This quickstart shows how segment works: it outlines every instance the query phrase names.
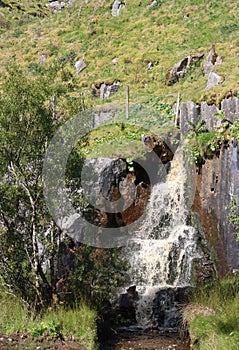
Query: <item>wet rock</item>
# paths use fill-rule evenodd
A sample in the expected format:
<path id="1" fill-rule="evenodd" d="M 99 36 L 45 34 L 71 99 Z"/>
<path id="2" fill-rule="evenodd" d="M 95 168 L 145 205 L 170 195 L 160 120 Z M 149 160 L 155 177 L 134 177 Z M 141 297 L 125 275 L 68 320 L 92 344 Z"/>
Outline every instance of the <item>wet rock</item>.
<path id="1" fill-rule="evenodd" d="M 128 324 L 134 324 L 137 322 L 136 319 L 136 312 L 137 302 L 139 299 L 138 293 L 136 290 L 136 285 L 132 286 L 127 289 L 127 293 L 124 293 L 120 295 L 119 302 L 116 308 L 117 314 L 119 320 L 121 325 Z"/>
<path id="2" fill-rule="evenodd" d="M 239 268 L 239 242 L 237 242 L 233 234 L 233 228 L 229 223 L 229 215 L 231 198 L 235 197 L 239 202 L 239 151 L 237 146 L 233 141 L 228 144 L 225 144 L 222 148 L 219 156 L 216 156 L 212 159 L 206 159 L 200 173 L 197 177 L 197 188 L 194 200 L 193 209 L 197 214 L 200 221 L 208 242 L 214 249 L 216 256 L 215 260 L 217 268 L 217 272 L 219 276 L 224 276 L 233 270 Z"/>
<path id="3" fill-rule="evenodd" d="M 165 79 L 165 84 L 168 85 L 172 85 L 179 81 L 181 78 L 185 77 L 185 76 L 194 64 L 199 61 L 203 58 L 204 54 L 198 53 L 200 54 L 194 55 L 190 55 L 184 58 L 175 64 L 167 73 Z"/>
<path id="4" fill-rule="evenodd" d="M 153 322 L 155 327 L 172 328 L 178 328 L 180 324 L 181 320 L 181 313 L 182 305 L 188 302 L 189 296 L 193 288 L 191 287 L 179 287 L 175 288 L 170 287 L 164 288 L 160 290 L 156 293 L 156 297 L 153 303 L 153 316 L 152 314 Z"/>
<path id="5" fill-rule="evenodd" d="M 222 83 L 223 82 L 223 78 L 219 75 L 216 73 L 212 71 L 211 71 L 208 76 L 207 84 L 205 89 L 207 90 L 212 88 Z"/>

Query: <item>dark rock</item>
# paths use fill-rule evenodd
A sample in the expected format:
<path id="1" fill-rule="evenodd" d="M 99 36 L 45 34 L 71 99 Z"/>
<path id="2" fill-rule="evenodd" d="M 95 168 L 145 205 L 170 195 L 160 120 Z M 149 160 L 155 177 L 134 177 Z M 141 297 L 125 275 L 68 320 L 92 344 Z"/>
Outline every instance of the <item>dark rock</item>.
<path id="1" fill-rule="evenodd" d="M 155 327 L 172 328 L 179 328 L 181 321 L 181 314 L 182 306 L 188 302 L 190 293 L 193 288 L 191 287 L 178 287 L 176 288 L 170 287 L 166 288 L 163 288 L 156 293 L 156 297 L 153 303 L 153 313 L 152 317 L 153 319 L 153 323 Z"/>
<path id="2" fill-rule="evenodd" d="M 136 286 L 132 286 L 127 289 L 127 293 L 124 293 L 120 295 L 119 302 L 116 310 L 118 315 L 119 323 L 120 321 L 121 325 L 126 324 L 134 324 L 137 322 L 136 319 L 136 312 L 137 302 L 139 299 L 138 293 L 136 290 Z"/>
<path id="3" fill-rule="evenodd" d="M 162 138 L 156 135 L 144 135 L 143 133 L 142 138 L 142 142 L 148 152 L 155 152 L 160 159 L 163 164 L 165 164 L 169 162 L 173 159 L 173 155 L 174 155 L 172 151 Z"/>
<path id="4" fill-rule="evenodd" d="M 228 145 L 224 145 L 221 150 L 220 155 L 211 159 L 206 159 L 201 171 L 197 176 L 197 188 L 193 206 L 193 210 L 198 213 L 198 217 L 204 230 L 207 240 L 215 251 L 217 271 L 219 276 L 223 276 L 235 269 L 239 269 L 239 242 L 237 242 L 233 234 L 233 228 L 229 223 L 230 202 L 233 196 L 239 203 L 239 151 L 237 145 L 231 141 Z"/>
<path id="5" fill-rule="evenodd" d="M 191 68 L 193 64 L 194 64 L 202 59 L 204 55 L 204 54 L 199 53 L 201 54 L 194 55 L 190 55 L 184 58 L 180 61 L 178 62 L 167 72 L 165 80 L 165 84 L 168 85 L 173 85 L 186 75 Z"/>
<path id="6" fill-rule="evenodd" d="M 223 82 L 223 78 L 216 73 L 212 71 L 211 71 L 208 76 L 207 84 L 205 89 L 207 90 L 212 88 L 222 83 Z"/>

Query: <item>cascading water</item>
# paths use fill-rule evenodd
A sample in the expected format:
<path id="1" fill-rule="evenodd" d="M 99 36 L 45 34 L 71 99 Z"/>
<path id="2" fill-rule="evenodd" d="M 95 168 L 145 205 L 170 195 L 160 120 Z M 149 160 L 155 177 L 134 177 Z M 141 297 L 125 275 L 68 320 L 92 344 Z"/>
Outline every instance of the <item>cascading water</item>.
<path id="1" fill-rule="evenodd" d="M 191 279 L 193 260 L 201 257 L 200 252 L 197 246 L 197 230 L 191 226 L 187 225 L 187 221 L 194 191 L 192 182 L 193 178 L 193 174 L 184 167 L 183 151 L 177 151 L 171 165 L 171 169 L 164 182 L 155 184 L 152 189 L 145 219 L 126 248 L 126 253 L 129 258 L 130 268 L 129 273 L 131 280 L 131 284 L 136 285 L 139 296 L 137 304 L 136 315 L 138 326 L 151 326 L 153 321 L 153 307 L 157 292 L 162 289 L 169 288 L 183 287 L 191 285 Z"/>

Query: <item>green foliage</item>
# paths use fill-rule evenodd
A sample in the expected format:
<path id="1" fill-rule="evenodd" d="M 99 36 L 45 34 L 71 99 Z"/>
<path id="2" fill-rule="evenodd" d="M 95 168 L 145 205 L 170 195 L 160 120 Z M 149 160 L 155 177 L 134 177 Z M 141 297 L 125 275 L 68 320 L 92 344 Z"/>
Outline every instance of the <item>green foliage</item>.
<path id="1" fill-rule="evenodd" d="M 235 197 L 232 197 L 231 200 L 230 207 L 229 218 L 229 222 L 234 228 L 234 234 L 237 240 L 239 240 L 239 212 L 237 202 Z"/>
<path id="2" fill-rule="evenodd" d="M 51 321 L 45 322 L 47 321 L 41 321 L 41 322 L 33 326 L 32 330 L 31 328 L 31 333 L 33 337 L 38 337 L 44 335 L 42 334 L 47 334 L 47 336 L 56 339 L 61 339 L 63 338 L 62 331 L 62 327 L 60 323 L 58 322 L 57 324 L 55 321 Z"/>
<path id="3" fill-rule="evenodd" d="M 237 119 L 231 127 L 230 129 L 232 137 L 236 138 L 234 139 L 238 141 L 239 141 L 239 119 Z"/>
<path id="4" fill-rule="evenodd" d="M 228 135 L 224 131 L 228 126 L 228 122 L 222 123 L 220 127 L 221 130 L 208 131 L 205 126 L 204 121 L 200 119 L 197 125 L 192 125 L 190 122 L 191 128 L 187 137 L 189 140 L 189 145 L 192 151 L 193 158 L 196 165 L 200 166 L 204 163 L 206 158 L 210 158 L 217 154 L 220 150 L 221 146 L 224 142 L 228 141 Z M 221 119 L 221 115 L 217 116 Z"/>

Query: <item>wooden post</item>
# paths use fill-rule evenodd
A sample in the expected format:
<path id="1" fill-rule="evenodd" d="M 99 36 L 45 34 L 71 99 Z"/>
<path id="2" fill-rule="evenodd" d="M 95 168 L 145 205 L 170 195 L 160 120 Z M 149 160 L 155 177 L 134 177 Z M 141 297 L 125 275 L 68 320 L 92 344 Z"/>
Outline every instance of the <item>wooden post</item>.
<path id="1" fill-rule="evenodd" d="M 85 93 L 81 92 L 81 110 L 84 111 L 85 111 L 85 105 L 84 94 Z"/>
<path id="2" fill-rule="evenodd" d="M 126 119 L 130 118 L 129 117 L 129 87 L 127 84 L 126 89 Z"/>
<path id="3" fill-rule="evenodd" d="M 57 104 L 56 100 L 56 96 L 54 94 L 53 98 L 52 103 L 53 110 L 52 115 L 53 120 L 56 120 L 56 102 Z"/>
<path id="4" fill-rule="evenodd" d="M 178 94 L 176 106 L 175 121 L 175 126 L 179 125 L 179 115 L 180 99 L 180 92 L 178 92 Z"/>

